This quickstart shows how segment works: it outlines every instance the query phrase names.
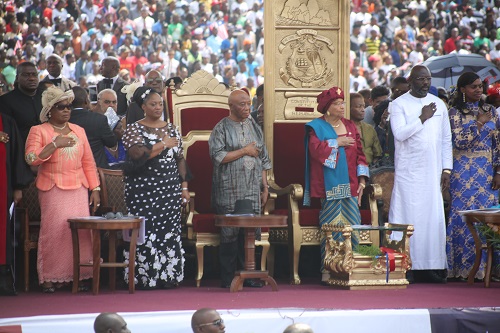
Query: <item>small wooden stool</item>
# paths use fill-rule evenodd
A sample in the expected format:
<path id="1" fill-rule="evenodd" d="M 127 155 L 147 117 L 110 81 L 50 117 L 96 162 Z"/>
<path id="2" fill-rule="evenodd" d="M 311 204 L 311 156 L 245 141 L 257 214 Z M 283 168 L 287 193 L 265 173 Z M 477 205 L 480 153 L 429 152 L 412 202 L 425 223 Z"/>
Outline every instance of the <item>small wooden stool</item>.
<path id="1" fill-rule="evenodd" d="M 129 293 L 135 293 L 135 288 L 134 279 L 136 242 L 141 222 L 140 218 L 109 219 L 92 217 L 82 218 L 67 219 L 72 232 L 73 254 L 73 282 L 72 293 L 77 293 L 80 273 L 80 266 L 93 266 L 93 277 L 92 290 L 94 295 L 97 295 L 99 291 L 100 271 L 100 267 L 110 268 L 109 283 L 110 290 L 115 291 L 116 267 L 129 267 Z M 127 230 L 132 229 L 129 251 L 132 257 L 128 263 L 116 263 L 116 231 L 121 230 Z M 93 263 L 80 263 L 79 242 L 78 229 L 92 229 Z M 100 230 L 112 231 L 109 237 L 109 243 L 108 262 L 104 263 L 100 262 L 101 243 Z"/>

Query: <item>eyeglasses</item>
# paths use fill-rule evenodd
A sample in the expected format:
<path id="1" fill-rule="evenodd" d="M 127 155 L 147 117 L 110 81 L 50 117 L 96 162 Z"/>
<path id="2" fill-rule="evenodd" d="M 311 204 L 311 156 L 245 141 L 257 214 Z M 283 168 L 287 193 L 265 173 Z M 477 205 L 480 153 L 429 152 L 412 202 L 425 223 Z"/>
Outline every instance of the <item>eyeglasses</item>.
<path id="1" fill-rule="evenodd" d="M 146 82 L 149 83 L 154 83 L 152 82 L 157 83 L 161 83 L 162 81 L 162 79 L 161 78 L 157 78 L 155 79 L 147 79 Z"/>
<path id="2" fill-rule="evenodd" d="M 117 100 L 104 100 L 103 102 L 106 104 L 117 104 Z"/>
<path id="3" fill-rule="evenodd" d="M 198 325 L 198 327 L 201 327 L 213 325 L 216 326 L 221 327 L 224 323 L 223 319 L 218 319 L 210 323 L 206 323 Z"/>
<path id="4" fill-rule="evenodd" d="M 337 103 L 332 103 L 333 105 L 338 106 L 345 106 L 346 104 L 346 102 L 335 102 Z"/>
<path id="5" fill-rule="evenodd" d="M 62 111 L 66 109 L 71 110 L 71 104 L 59 104 L 54 106 L 60 111 Z"/>
<path id="6" fill-rule="evenodd" d="M 430 77 L 418 77 L 414 80 L 421 82 L 427 81 L 431 82 L 432 78 Z"/>

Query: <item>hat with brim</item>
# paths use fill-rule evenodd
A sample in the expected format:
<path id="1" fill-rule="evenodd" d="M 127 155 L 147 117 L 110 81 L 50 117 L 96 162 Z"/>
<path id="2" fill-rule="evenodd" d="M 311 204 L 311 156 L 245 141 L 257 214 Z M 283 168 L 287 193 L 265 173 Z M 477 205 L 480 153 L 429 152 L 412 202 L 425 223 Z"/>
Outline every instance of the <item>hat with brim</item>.
<path id="1" fill-rule="evenodd" d="M 44 91 L 42 95 L 42 105 L 43 107 L 40 114 L 40 121 L 43 123 L 49 120 L 48 114 L 55 104 L 66 100 L 71 104 L 74 99 L 74 94 L 72 90 L 64 91 L 54 86 L 51 86 Z"/>
<path id="2" fill-rule="evenodd" d="M 236 200 L 234 208 L 233 214 L 254 214 L 253 205 L 252 201 L 249 199 L 238 199 L 240 200 Z"/>

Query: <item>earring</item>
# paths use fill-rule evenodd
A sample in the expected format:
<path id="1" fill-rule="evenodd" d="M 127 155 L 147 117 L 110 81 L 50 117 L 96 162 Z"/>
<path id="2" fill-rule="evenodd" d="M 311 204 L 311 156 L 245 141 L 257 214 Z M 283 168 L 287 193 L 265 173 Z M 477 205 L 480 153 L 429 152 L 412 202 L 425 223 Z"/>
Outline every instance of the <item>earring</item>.
<path id="1" fill-rule="evenodd" d="M 50 119 L 51 117 L 51 112 L 48 112 L 47 117 L 48 118 Z"/>
<path id="2" fill-rule="evenodd" d="M 466 97 L 464 92 L 463 95 L 463 102 L 466 103 Z"/>
<path id="3" fill-rule="evenodd" d="M 326 113 L 329 117 L 331 115 L 329 111 L 326 112 Z"/>

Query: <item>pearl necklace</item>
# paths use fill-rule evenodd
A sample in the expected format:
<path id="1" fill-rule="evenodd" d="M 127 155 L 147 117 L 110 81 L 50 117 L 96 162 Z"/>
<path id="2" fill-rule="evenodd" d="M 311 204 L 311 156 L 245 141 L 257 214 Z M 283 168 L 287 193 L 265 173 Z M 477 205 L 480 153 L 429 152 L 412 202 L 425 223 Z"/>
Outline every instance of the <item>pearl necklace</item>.
<path id="1" fill-rule="evenodd" d="M 56 129 L 61 130 L 61 131 L 65 129 L 67 125 L 67 123 L 65 123 L 64 126 L 60 127 L 56 126 L 53 124 L 50 125 Z"/>
<path id="2" fill-rule="evenodd" d="M 336 125 L 331 124 L 331 125 L 333 128 L 337 128 L 341 125 L 341 121 L 338 121 L 340 122 Z"/>

